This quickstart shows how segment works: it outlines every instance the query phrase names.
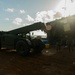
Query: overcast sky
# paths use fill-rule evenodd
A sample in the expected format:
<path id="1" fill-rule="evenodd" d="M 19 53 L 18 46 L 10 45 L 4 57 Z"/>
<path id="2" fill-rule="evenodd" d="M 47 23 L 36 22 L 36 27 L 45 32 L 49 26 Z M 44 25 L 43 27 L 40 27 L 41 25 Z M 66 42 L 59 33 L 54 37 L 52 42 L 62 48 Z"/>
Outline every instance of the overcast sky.
<path id="1" fill-rule="evenodd" d="M 1 30 L 6 31 L 7 31 L 18 28 L 24 26 L 37 22 L 40 22 L 38 21 L 43 22 L 44 22 L 52 20 L 53 17 L 52 17 L 55 11 L 54 10 L 57 6 L 61 0 L 0 0 L 0 31 L 3 31 Z"/>

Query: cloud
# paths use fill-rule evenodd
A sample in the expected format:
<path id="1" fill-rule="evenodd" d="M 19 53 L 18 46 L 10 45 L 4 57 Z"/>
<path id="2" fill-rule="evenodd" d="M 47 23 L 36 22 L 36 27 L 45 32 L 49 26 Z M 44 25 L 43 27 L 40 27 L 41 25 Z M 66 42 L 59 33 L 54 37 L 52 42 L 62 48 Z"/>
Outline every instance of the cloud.
<path id="1" fill-rule="evenodd" d="M 61 18 L 62 16 L 63 15 L 59 12 L 56 12 L 54 15 L 55 20 L 57 18 Z"/>
<path id="2" fill-rule="evenodd" d="M 23 26 L 26 26 L 26 24 L 23 24 Z"/>
<path id="3" fill-rule="evenodd" d="M 45 11 L 37 12 L 36 15 L 35 21 L 37 22 L 41 21 L 39 22 L 47 22 L 52 20 L 53 18 L 54 13 L 51 9 L 50 11 Z"/>
<path id="4" fill-rule="evenodd" d="M 17 25 L 22 25 L 20 24 L 24 21 L 20 18 L 15 18 L 13 21 L 13 23 Z"/>
<path id="5" fill-rule="evenodd" d="M 5 18 L 6 21 L 9 21 L 9 18 Z"/>
<path id="6" fill-rule="evenodd" d="M 23 14 L 25 13 L 25 10 L 20 10 L 20 13 Z"/>
<path id="7" fill-rule="evenodd" d="M 35 20 L 29 15 L 28 14 L 26 19 L 31 22 Z"/>
<path id="8" fill-rule="evenodd" d="M 14 12 L 14 8 L 8 8 L 4 11 L 10 12 Z"/>

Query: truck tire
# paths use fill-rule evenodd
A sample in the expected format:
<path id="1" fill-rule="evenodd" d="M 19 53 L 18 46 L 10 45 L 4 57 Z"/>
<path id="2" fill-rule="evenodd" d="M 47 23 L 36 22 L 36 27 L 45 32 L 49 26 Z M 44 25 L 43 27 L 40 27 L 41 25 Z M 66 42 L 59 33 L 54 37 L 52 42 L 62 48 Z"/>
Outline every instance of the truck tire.
<path id="1" fill-rule="evenodd" d="M 16 49 L 17 53 L 21 55 L 26 56 L 29 54 L 29 47 L 27 42 L 23 41 L 18 41 L 16 45 Z"/>
<path id="2" fill-rule="evenodd" d="M 32 44 L 33 52 L 36 53 L 41 53 L 42 51 L 45 47 L 44 43 L 39 39 L 34 39 L 32 40 Z"/>

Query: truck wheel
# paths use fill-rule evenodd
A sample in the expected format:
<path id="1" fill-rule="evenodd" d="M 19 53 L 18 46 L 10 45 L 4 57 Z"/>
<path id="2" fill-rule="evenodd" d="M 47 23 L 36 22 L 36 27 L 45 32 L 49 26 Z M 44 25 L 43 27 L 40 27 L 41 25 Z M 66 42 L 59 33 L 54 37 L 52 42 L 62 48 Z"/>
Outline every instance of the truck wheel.
<path id="1" fill-rule="evenodd" d="M 29 50 L 28 43 L 24 41 L 18 41 L 16 45 L 16 49 L 17 53 L 21 55 L 26 56 L 29 54 Z"/>
<path id="2" fill-rule="evenodd" d="M 41 52 L 45 47 L 44 43 L 39 39 L 34 39 L 32 40 L 33 52 L 36 53 L 41 53 Z"/>

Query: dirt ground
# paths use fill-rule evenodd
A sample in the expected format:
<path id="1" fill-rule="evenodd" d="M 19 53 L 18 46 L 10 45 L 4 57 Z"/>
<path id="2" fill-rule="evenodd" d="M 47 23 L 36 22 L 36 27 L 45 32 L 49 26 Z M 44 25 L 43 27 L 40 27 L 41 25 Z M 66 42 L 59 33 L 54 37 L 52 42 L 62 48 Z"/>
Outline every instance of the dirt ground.
<path id="1" fill-rule="evenodd" d="M 0 53 L 0 75 L 75 75 L 75 51 L 68 52 L 70 51 L 66 50 L 68 49 L 64 50 L 58 52 L 54 50 L 49 50 L 51 49 L 45 51 L 44 49 L 41 55 L 30 55 L 26 57 L 19 55 L 14 51 L 5 50 L 1 50 Z"/>

